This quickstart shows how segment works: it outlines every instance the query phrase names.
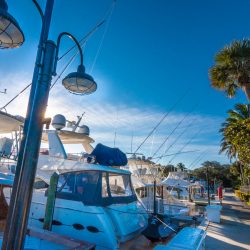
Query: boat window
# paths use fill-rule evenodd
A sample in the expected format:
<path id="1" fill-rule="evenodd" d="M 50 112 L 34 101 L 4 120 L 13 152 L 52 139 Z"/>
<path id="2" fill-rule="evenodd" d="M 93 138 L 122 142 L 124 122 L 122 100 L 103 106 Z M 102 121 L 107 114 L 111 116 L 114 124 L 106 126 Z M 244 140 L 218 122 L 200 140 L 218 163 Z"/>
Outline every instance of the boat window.
<path id="1" fill-rule="evenodd" d="M 113 204 L 121 204 L 128 203 L 132 202 L 136 200 L 136 196 L 132 187 L 130 178 L 130 174 L 118 174 L 104 171 L 90 170 L 80 171 L 60 174 L 57 188 L 57 198 L 69 200 L 80 201 L 86 205 L 97 206 L 105 206 Z"/>
<path id="2" fill-rule="evenodd" d="M 76 176 L 74 174 L 68 173 L 67 174 L 59 175 L 58 185 L 57 188 L 57 192 L 69 193 L 73 193 L 75 189 L 75 180 Z"/>
<path id="3" fill-rule="evenodd" d="M 141 198 L 147 197 L 147 189 L 144 187 L 139 187 L 141 188 L 137 188 L 136 191 L 137 195 Z"/>
<path id="4" fill-rule="evenodd" d="M 39 178 L 36 178 L 34 184 L 34 189 L 44 189 L 49 187 L 49 186 L 46 182 Z"/>
<path id="5" fill-rule="evenodd" d="M 85 195 L 88 194 L 89 196 L 93 195 L 93 191 L 94 193 L 96 189 L 99 176 L 99 173 L 95 171 L 86 171 L 76 175 L 75 192 L 80 195 L 85 194 Z"/>
<path id="6" fill-rule="evenodd" d="M 102 174 L 102 197 L 108 197 L 109 196 L 107 188 L 108 187 L 107 182 L 107 174 L 108 173 L 104 172 Z"/>
<path id="7" fill-rule="evenodd" d="M 110 192 L 112 197 L 123 196 L 130 196 L 133 194 L 130 182 L 130 178 L 129 175 L 123 175 L 113 174 L 109 173 L 109 182 Z"/>
<path id="8" fill-rule="evenodd" d="M 57 194 L 59 194 L 58 198 L 59 197 L 67 199 L 78 200 L 89 202 L 89 201 L 94 200 L 96 193 L 97 188 L 98 186 L 99 172 L 95 171 L 82 171 L 80 172 L 68 173 L 59 175 L 59 179 L 57 189 Z M 65 195 L 60 195 L 63 194 Z"/>

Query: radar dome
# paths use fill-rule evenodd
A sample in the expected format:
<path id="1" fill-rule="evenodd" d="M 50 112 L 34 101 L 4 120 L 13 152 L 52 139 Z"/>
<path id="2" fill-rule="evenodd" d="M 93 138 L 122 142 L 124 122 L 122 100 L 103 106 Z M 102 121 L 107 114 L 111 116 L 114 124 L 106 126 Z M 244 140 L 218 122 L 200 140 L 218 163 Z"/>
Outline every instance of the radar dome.
<path id="1" fill-rule="evenodd" d="M 85 134 L 85 135 L 89 135 L 90 134 L 90 130 L 88 126 L 84 125 L 81 125 L 78 130 L 78 133 Z"/>
<path id="2" fill-rule="evenodd" d="M 52 120 L 52 124 L 53 128 L 57 129 L 55 130 L 60 130 L 65 127 L 66 123 L 66 119 L 63 115 L 59 114 L 58 114 L 54 116 Z"/>

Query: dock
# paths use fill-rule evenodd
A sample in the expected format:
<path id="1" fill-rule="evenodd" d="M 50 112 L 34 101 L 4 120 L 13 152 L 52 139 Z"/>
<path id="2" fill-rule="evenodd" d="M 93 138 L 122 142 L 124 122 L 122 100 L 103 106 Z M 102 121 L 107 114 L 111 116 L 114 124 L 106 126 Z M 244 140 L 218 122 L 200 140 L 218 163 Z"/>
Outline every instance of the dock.
<path id="1" fill-rule="evenodd" d="M 217 249 L 222 250 L 239 250 L 246 249 L 250 250 L 250 207 L 241 202 L 238 197 L 236 197 L 232 191 L 230 193 L 229 191 L 225 193 L 222 205 L 224 206 L 221 212 L 221 223 L 219 224 L 210 222 L 207 229 L 206 246 L 206 250 L 213 250 Z"/>

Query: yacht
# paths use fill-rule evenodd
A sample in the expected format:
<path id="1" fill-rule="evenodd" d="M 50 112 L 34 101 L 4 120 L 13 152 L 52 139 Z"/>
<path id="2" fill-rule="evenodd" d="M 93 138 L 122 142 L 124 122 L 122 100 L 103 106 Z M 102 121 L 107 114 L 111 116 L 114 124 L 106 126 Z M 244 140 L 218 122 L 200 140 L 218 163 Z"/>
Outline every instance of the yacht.
<path id="1" fill-rule="evenodd" d="M 46 130 L 43 134 L 43 140 L 48 142 L 49 146 L 49 150 L 42 150 L 39 157 L 35 182 L 28 224 L 29 227 L 44 228 L 46 219 L 48 196 L 51 178 L 56 178 L 56 191 L 51 195 L 55 197 L 52 217 L 50 218 L 51 226 L 50 230 L 55 233 L 86 241 L 95 244 L 96 249 L 118 249 L 126 242 L 133 239 L 139 235 L 144 231 L 148 223 L 148 215 L 144 208 L 138 201 L 131 180 L 131 172 L 124 170 L 99 164 L 94 164 L 94 158 L 86 152 L 93 150 L 90 144 L 94 141 L 89 136 L 89 130 L 85 127 L 81 127 L 78 132 L 62 130 L 65 125 L 65 119 L 61 115 L 54 118 L 52 124 L 56 130 Z M 9 204 L 13 180 L 14 171 L 13 168 L 5 168 L 6 172 L 1 174 L 6 178 L 0 178 L 1 187 L 6 203 Z M 67 154 L 63 144 L 75 142 L 76 138 L 80 142 L 85 146 L 86 150 L 85 154 Z"/>
<path id="2" fill-rule="evenodd" d="M 137 157 L 133 156 L 128 159 L 128 165 L 126 169 L 130 170 L 132 174 L 132 182 L 138 199 L 149 213 L 156 213 L 164 215 L 171 216 L 187 215 L 189 212 L 189 208 L 183 203 L 173 196 L 167 188 L 165 184 L 161 182 L 158 171 L 159 166 L 155 166 L 153 162 L 144 158 L 146 157 L 135 158 Z"/>

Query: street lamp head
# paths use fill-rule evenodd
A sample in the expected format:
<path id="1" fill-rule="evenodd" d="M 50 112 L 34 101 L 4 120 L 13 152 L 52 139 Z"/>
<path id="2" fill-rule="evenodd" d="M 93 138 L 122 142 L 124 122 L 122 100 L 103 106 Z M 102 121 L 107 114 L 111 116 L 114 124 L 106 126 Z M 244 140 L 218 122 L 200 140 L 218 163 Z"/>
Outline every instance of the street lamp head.
<path id="1" fill-rule="evenodd" d="M 79 65 L 77 71 L 69 74 L 63 79 L 62 83 L 65 88 L 70 92 L 74 94 L 81 95 L 85 95 L 90 94 L 96 91 L 97 87 L 97 85 L 93 78 L 89 75 L 85 73 L 85 68 L 83 65 Z"/>
<path id="2" fill-rule="evenodd" d="M 14 48 L 18 47 L 22 45 L 24 41 L 24 35 L 17 22 L 7 11 L 8 7 L 5 1 L 6 0 L 0 0 L 0 48 L 3 49 L 10 48 Z"/>

